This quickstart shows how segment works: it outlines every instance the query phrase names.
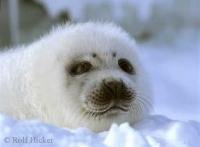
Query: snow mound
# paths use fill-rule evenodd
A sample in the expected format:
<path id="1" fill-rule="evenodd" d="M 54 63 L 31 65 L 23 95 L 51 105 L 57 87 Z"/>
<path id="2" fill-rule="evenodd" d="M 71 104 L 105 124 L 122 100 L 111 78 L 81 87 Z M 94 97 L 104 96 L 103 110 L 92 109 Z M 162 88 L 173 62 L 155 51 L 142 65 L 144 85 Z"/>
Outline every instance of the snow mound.
<path id="1" fill-rule="evenodd" d="M 61 128 L 56 127 L 51 125 L 45 124 L 39 121 L 31 120 L 33 121 L 20 121 L 14 120 L 4 115 L 0 115 L 0 146 L 3 147 L 54 147 L 67 147 L 105 147 L 166 147 L 196 147 L 196 145 L 200 144 L 200 122 L 190 121 L 186 122 L 171 120 L 163 116 L 156 115 L 150 116 L 142 121 L 131 127 L 128 123 L 124 123 L 120 125 L 114 124 L 111 127 L 109 131 L 99 133 L 95 133 L 85 128 L 79 128 L 74 130 Z"/>

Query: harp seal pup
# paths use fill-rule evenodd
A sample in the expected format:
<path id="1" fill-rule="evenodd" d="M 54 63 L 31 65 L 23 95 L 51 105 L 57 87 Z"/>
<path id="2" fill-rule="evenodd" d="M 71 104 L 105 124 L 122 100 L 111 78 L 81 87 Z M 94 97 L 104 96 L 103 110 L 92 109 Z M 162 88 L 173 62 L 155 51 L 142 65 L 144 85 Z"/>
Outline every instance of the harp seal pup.
<path id="1" fill-rule="evenodd" d="M 0 54 L 0 112 L 11 116 L 18 119 L 38 119 L 51 124 L 61 127 L 75 128 L 80 127 L 87 127 L 94 131 L 100 131 L 107 130 L 113 122 L 119 124 L 124 122 L 128 122 L 132 124 L 147 116 L 151 108 L 152 100 L 147 80 L 138 58 L 135 41 L 122 29 L 114 24 L 110 23 L 88 22 L 89 23 L 66 24 L 55 27 L 46 35 L 31 44 L 15 48 Z"/>

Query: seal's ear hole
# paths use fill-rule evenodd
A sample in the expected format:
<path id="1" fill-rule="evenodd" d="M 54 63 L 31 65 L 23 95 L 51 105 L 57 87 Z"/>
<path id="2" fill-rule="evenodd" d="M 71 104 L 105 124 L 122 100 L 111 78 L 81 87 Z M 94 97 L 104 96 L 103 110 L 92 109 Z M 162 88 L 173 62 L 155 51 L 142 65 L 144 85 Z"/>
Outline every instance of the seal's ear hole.
<path id="1" fill-rule="evenodd" d="M 133 66 L 132 65 L 127 59 L 122 58 L 118 60 L 118 64 L 121 69 L 125 72 L 131 74 L 136 74 L 136 72 Z"/>
<path id="2" fill-rule="evenodd" d="M 86 61 L 81 61 L 83 62 L 79 62 L 71 65 L 70 68 L 69 73 L 72 75 L 78 75 L 88 72 L 92 69 L 92 64 L 90 62 Z"/>

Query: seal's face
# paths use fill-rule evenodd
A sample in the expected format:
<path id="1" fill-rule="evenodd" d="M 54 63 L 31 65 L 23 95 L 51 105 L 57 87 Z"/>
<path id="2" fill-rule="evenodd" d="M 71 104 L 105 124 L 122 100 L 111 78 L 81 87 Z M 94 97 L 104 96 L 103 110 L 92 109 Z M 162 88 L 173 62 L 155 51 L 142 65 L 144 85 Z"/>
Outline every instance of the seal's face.
<path id="1" fill-rule="evenodd" d="M 138 82 L 137 78 L 138 74 L 136 64 L 131 61 L 127 58 L 123 57 L 116 51 L 103 52 L 99 51 L 100 52 L 83 53 L 73 58 L 71 63 L 66 66 L 66 70 L 67 74 L 71 77 L 71 86 L 67 87 L 68 89 L 77 87 L 74 89 L 70 89 L 75 92 L 80 103 L 81 109 L 81 113 L 86 117 L 96 119 L 112 118 L 116 118 L 122 115 L 130 115 L 133 111 L 137 112 L 142 111 L 143 107 L 147 107 L 148 103 L 148 100 L 143 99 L 140 94 L 137 86 Z"/>
<path id="2" fill-rule="evenodd" d="M 49 73 L 54 80 L 45 80 L 51 84 L 46 84 L 47 89 L 54 89 L 48 92 L 48 97 L 51 93 L 52 100 L 53 98 L 58 105 L 56 107 L 58 117 L 62 118 L 61 123 L 67 126 L 74 127 L 88 127 L 94 130 L 104 130 L 110 126 L 113 122 L 118 123 L 127 122 L 131 123 L 137 121 L 147 114 L 150 107 L 151 101 L 145 77 L 143 75 L 143 71 L 139 63 L 134 42 L 124 31 L 112 24 L 100 24 L 86 23 L 86 24 L 69 27 L 64 29 L 55 35 L 55 38 L 51 39 L 52 45 L 48 45 L 55 49 L 51 55 L 56 59 L 54 66 L 51 66 L 53 72 Z M 57 40 L 56 44 L 53 40 Z M 51 81 L 55 81 L 52 84 Z"/>
<path id="3" fill-rule="evenodd" d="M 80 96 L 82 103 L 82 107 L 85 114 L 92 117 L 98 117 L 112 115 L 117 115 L 123 112 L 127 112 L 131 109 L 132 105 L 131 104 L 134 100 L 136 96 L 136 89 L 132 86 L 133 82 L 132 83 L 131 77 L 137 75 L 134 67 L 128 59 L 122 58 L 118 58 L 116 52 L 111 53 L 103 56 L 98 55 L 100 54 L 92 53 L 86 56 L 87 59 L 81 59 L 73 63 L 67 68 L 67 72 L 74 78 L 75 84 L 82 85 L 82 91 L 79 91 Z M 103 72 L 105 75 L 98 78 Z M 107 59 L 107 64 L 106 62 Z"/>

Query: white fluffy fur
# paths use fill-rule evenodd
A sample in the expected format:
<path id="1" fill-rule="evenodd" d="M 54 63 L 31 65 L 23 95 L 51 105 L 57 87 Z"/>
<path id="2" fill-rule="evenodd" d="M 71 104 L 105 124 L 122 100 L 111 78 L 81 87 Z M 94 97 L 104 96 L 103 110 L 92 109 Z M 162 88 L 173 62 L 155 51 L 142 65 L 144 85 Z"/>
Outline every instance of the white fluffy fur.
<path id="1" fill-rule="evenodd" d="M 0 54 L 0 111 L 19 119 L 38 119 L 59 126 L 72 128 L 81 127 L 88 127 L 95 131 L 107 130 L 113 122 L 117 123 L 128 122 L 133 123 L 144 117 L 148 112 L 151 104 L 151 100 L 147 82 L 137 56 L 135 42 L 121 29 L 113 24 L 101 23 L 81 23 L 83 24 L 69 25 L 65 25 L 54 28 L 50 33 L 32 44 L 5 52 Z M 84 94 L 90 90 L 94 82 L 99 81 L 107 77 L 121 78 L 135 89 L 139 95 L 133 103 L 133 109 L 127 113 L 112 118 L 96 119 L 86 117 L 80 113 L 82 105 L 82 101 L 85 99 Z M 97 72 L 92 73 L 88 76 L 72 77 L 66 72 L 66 66 L 75 58 L 83 58 L 88 60 L 92 60 L 87 53 L 89 54 L 94 52 L 103 59 L 105 65 L 112 68 L 101 69 Z M 117 67 L 117 61 L 111 60 L 110 55 L 112 51 L 116 52 L 118 58 L 127 58 L 133 63 L 137 71 L 137 75 L 131 76 L 126 74 Z M 82 87 L 78 84 L 83 78 L 86 83 L 84 87 Z M 102 64 L 94 61 L 94 65 Z"/>

